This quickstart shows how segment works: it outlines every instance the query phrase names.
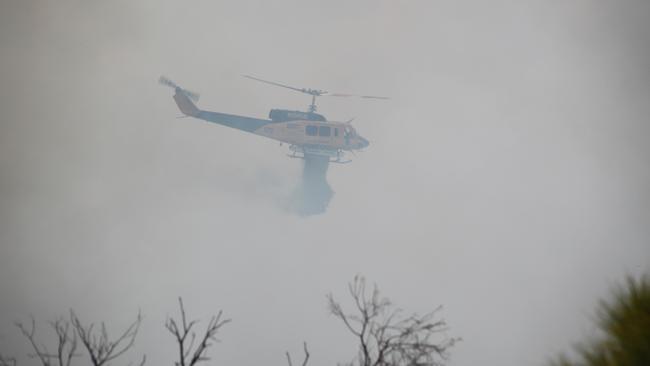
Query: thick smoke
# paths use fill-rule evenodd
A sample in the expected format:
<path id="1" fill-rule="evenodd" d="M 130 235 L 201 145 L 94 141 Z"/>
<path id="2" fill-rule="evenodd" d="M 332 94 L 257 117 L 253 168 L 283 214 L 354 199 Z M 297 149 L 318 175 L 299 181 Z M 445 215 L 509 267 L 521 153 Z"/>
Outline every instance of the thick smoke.
<path id="1" fill-rule="evenodd" d="M 304 164 L 301 184 L 297 187 L 292 196 L 290 202 L 290 207 L 292 211 L 302 216 L 309 216 L 324 213 L 334 193 L 328 183 L 326 177 L 329 164 L 329 157 L 312 155 L 307 154 L 304 159 Z"/>
<path id="2" fill-rule="evenodd" d="M 142 307 L 145 318 L 136 354 L 147 353 L 147 364 L 170 364 L 177 354 L 163 327 L 165 315 L 177 312 L 176 297 L 182 295 L 192 315 L 202 319 L 220 309 L 235 320 L 211 355 L 215 364 L 243 366 L 285 362 L 284 351 L 299 352 L 306 339 L 318 365 L 335 365 L 355 356 L 354 342 L 326 312 L 323 294 L 340 289 L 356 273 L 365 274 L 396 302 L 421 313 L 441 304 L 453 334 L 465 339 L 452 353 L 451 365 L 539 365 L 590 330 L 592 306 L 626 273 L 635 275 L 650 268 L 650 145 L 649 0 L 552 2 L 546 1 L 302 1 L 64 1 L 20 0 L 0 4 L 0 345 L 0 349 L 28 364 L 24 340 L 12 324 L 34 313 L 47 339 L 47 322 L 74 308 L 85 319 L 105 322 L 117 331 Z M 392 96 L 388 104 L 323 98 L 321 109 L 333 120 L 355 119 L 373 144 L 364 157 L 326 174 L 336 193 L 335 201 L 325 179 L 325 165 L 301 172 L 303 162 L 284 158 L 285 148 L 270 140 L 198 121 L 173 118 L 179 114 L 167 90 L 155 83 L 160 73 L 171 73 L 178 81 L 199 92 L 206 110 L 261 117 L 271 108 L 304 104 L 304 95 L 245 85 L 240 75 L 249 72 L 292 84 Z M 293 212 L 315 214 L 306 220 L 283 211 L 290 196 Z"/>

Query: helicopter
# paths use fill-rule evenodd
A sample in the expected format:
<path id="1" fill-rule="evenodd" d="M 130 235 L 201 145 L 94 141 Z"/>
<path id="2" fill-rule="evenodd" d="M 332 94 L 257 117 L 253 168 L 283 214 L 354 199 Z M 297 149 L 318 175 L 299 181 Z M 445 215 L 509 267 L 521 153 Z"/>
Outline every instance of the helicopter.
<path id="1" fill-rule="evenodd" d="M 316 113 L 317 108 L 315 100 L 319 97 L 355 97 L 367 99 L 390 99 L 386 97 L 377 96 L 334 93 L 323 90 L 307 88 L 299 88 L 270 81 L 247 75 L 242 75 L 243 77 L 260 82 L 296 91 L 311 96 L 311 102 L 306 112 L 302 111 L 281 109 L 271 109 L 267 119 L 262 119 L 202 110 L 195 105 L 199 98 L 198 94 L 182 88 L 168 78 L 161 76 L 158 82 L 175 90 L 173 98 L 184 116 L 197 118 L 276 140 L 289 145 L 289 157 L 305 159 L 309 163 L 317 160 L 321 165 L 325 164 L 325 172 L 328 163 L 349 163 L 351 160 L 344 160 L 345 153 L 363 149 L 369 146 L 369 141 L 360 135 L 351 124 L 351 120 L 346 122 L 329 121 L 321 114 Z"/>

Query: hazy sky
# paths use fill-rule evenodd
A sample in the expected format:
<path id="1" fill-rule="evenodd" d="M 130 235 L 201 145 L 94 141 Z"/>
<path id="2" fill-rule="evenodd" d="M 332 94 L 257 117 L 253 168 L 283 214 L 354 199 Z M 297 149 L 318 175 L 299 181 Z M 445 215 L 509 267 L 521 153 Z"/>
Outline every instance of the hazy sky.
<path id="1" fill-rule="evenodd" d="M 173 341 L 163 328 L 164 317 L 176 311 L 176 296 L 183 295 L 190 315 L 204 319 L 221 308 L 233 321 L 221 333 L 222 342 L 212 350 L 212 365 L 285 365 L 284 350 L 300 352 L 303 339 L 310 343 L 313 366 L 331 366 L 355 357 L 355 340 L 326 310 L 325 294 L 332 292 L 344 299 L 346 283 L 361 272 L 404 310 L 424 312 L 442 304 L 451 335 L 465 339 L 452 350 L 451 365 L 538 365 L 592 331 L 593 306 L 625 275 L 650 270 L 650 68 L 650 3 L 646 1 L 192 1 L 8 1 L 0 7 L 0 352 L 22 356 L 24 343 L 11 323 L 33 314 L 44 323 L 74 307 L 83 319 L 109 321 L 114 330 L 131 321 L 140 307 L 146 316 L 136 350 L 114 365 L 125 365 L 145 351 L 151 365 L 171 365 L 176 354 Z M 350 164 L 330 166 L 329 181 L 335 193 L 327 213 L 305 219 L 286 212 L 282 205 L 300 180 L 300 161 L 286 158 L 287 145 L 193 119 L 180 119 L 169 89 L 156 84 L 161 73 L 202 95 L 199 105 L 204 109 L 262 117 L 272 108 L 305 109 L 308 97 L 243 79 L 245 73 L 294 85 L 344 92 L 392 96 L 391 101 L 321 100 L 319 110 L 332 120 L 350 120 L 372 144 Z"/>

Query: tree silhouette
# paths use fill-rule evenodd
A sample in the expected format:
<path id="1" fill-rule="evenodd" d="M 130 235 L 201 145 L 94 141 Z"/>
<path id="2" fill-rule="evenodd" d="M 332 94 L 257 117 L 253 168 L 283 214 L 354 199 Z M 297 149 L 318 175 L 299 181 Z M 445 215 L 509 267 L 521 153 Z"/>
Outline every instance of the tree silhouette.
<path id="1" fill-rule="evenodd" d="M 207 351 L 210 346 L 217 341 L 216 336 L 220 328 L 231 321 L 231 319 L 222 319 L 222 311 L 219 311 L 217 315 L 212 317 L 208 324 L 205 332 L 200 339 L 198 344 L 194 347 L 196 339 L 196 333 L 191 330 L 198 321 L 197 320 L 187 321 L 184 306 L 182 299 L 179 296 L 179 303 L 181 315 L 180 325 L 174 318 L 168 318 L 165 324 L 166 328 L 175 338 L 179 348 L 179 360 L 175 364 L 178 366 L 193 366 L 199 362 L 208 360 Z"/>
<path id="2" fill-rule="evenodd" d="M 36 323 L 34 317 L 31 317 L 31 324 L 29 328 L 22 323 L 17 321 L 16 325 L 26 339 L 27 338 L 34 352 L 30 356 L 39 359 L 43 366 L 54 366 L 52 361 L 55 360 L 59 366 L 70 366 L 72 357 L 74 357 L 77 346 L 77 337 L 75 331 L 70 326 L 70 322 L 62 318 L 58 319 L 50 324 L 55 331 L 57 336 L 57 348 L 56 353 L 50 353 L 45 345 L 36 340 Z M 0 366 L 8 366 L 7 360 L 0 360 Z M 13 365 L 15 366 L 16 360 L 12 359 Z"/>
<path id="3" fill-rule="evenodd" d="M 86 326 L 82 323 L 73 311 L 71 311 L 71 322 L 77 335 L 78 335 L 89 356 L 93 366 L 103 366 L 121 356 L 129 350 L 134 344 L 142 319 L 142 315 L 138 313 L 136 320 L 132 323 L 116 338 L 111 340 L 104 322 L 100 323 L 99 329 L 96 329 L 94 322 Z M 139 366 L 144 366 L 146 360 L 146 356 L 143 356 Z"/>
<path id="4" fill-rule="evenodd" d="M 435 320 L 435 315 L 440 308 L 423 315 L 414 314 L 404 317 L 401 310 L 394 307 L 388 299 L 381 297 L 378 289 L 375 285 L 371 292 L 367 292 L 365 279 L 360 276 L 356 276 L 348 288 L 356 308 L 353 313 L 346 313 L 332 295 L 328 296 L 330 312 L 342 321 L 346 327 L 358 340 L 359 353 L 358 360 L 360 366 L 429 366 L 440 365 L 448 356 L 447 351 L 459 338 L 447 338 L 444 334 L 447 329 L 446 323 L 442 320 Z"/>
<path id="5" fill-rule="evenodd" d="M 571 360 L 563 355 L 550 364 L 560 366 L 645 366 L 650 365 L 650 277 L 646 275 L 637 280 L 631 277 L 627 277 L 625 285 L 618 288 L 614 293 L 613 299 L 609 302 L 601 301 L 597 311 L 597 325 L 603 336 L 598 339 L 593 339 L 576 347 L 578 355 L 578 360 Z"/>

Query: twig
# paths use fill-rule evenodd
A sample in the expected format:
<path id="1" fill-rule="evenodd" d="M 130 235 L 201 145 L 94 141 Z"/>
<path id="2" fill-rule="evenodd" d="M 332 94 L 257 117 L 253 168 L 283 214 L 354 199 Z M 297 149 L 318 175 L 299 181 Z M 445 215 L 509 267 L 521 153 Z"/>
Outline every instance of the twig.
<path id="1" fill-rule="evenodd" d="M 99 331 L 94 331 L 95 324 L 93 323 L 85 327 L 72 310 L 70 311 L 71 322 L 83 345 L 87 351 L 92 362 L 93 366 L 102 366 L 115 359 L 121 356 L 133 347 L 142 319 L 141 313 L 138 312 L 136 320 L 127 327 L 115 340 L 111 340 L 108 334 L 105 323 L 101 323 Z M 144 364 L 146 357 L 144 357 L 140 365 Z"/>
<path id="2" fill-rule="evenodd" d="M 308 352 L 307 343 L 305 342 L 303 342 L 303 348 L 305 355 L 304 359 L 302 363 L 302 366 L 307 366 L 308 361 L 310 357 L 310 353 Z M 289 352 L 287 350 L 286 354 L 288 365 L 289 366 L 293 366 L 292 364 L 292 360 Z"/>
<path id="3" fill-rule="evenodd" d="M 165 328 L 174 336 L 179 348 L 179 361 L 175 363 L 178 366 L 193 366 L 202 361 L 210 360 L 207 356 L 207 349 L 214 343 L 218 341 L 216 335 L 222 326 L 230 322 L 230 319 L 222 319 L 223 312 L 219 311 L 217 315 L 212 317 L 203 336 L 195 347 L 196 334 L 192 331 L 192 327 L 199 321 L 193 320 L 188 323 L 182 299 L 179 296 L 179 304 L 181 316 L 181 322 L 182 328 L 179 327 L 177 321 L 169 317 L 165 323 Z M 189 335 L 190 339 L 189 344 L 185 345 Z"/>

